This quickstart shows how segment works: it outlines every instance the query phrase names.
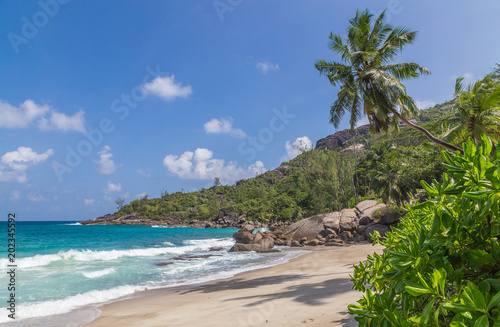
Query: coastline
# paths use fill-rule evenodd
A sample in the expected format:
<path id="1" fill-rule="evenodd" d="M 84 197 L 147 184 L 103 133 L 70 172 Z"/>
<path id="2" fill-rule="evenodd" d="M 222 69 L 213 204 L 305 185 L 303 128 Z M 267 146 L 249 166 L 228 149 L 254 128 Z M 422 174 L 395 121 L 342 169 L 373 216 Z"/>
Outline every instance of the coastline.
<path id="1" fill-rule="evenodd" d="M 358 244 L 349 246 L 335 247 L 306 247 L 300 249 L 312 251 L 281 264 L 240 273 L 232 277 L 178 288 L 165 288 L 148 291 L 135 297 L 109 303 L 99 307 L 101 313 L 95 320 L 83 326 L 89 327 L 110 326 L 260 326 L 304 326 L 352 326 L 353 319 L 347 312 L 347 305 L 355 302 L 361 297 L 361 293 L 353 290 L 349 275 L 352 274 L 352 265 L 365 260 L 368 254 L 382 251 L 383 247 L 379 245 Z"/>

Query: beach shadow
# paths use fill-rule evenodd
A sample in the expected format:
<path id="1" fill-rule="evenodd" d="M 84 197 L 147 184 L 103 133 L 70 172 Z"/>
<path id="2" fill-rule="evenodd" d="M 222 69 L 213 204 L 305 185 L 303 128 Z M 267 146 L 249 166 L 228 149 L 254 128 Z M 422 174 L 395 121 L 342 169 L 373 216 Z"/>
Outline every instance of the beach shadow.
<path id="1" fill-rule="evenodd" d="M 274 285 L 281 284 L 285 282 L 295 281 L 311 276 L 305 275 L 291 274 L 282 275 L 268 276 L 259 278 L 251 279 L 237 278 L 229 280 L 223 280 L 204 285 L 197 286 L 196 288 L 184 291 L 180 294 L 187 294 L 193 292 L 197 292 L 208 293 L 217 292 L 225 290 L 234 290 L 249 289 L 264 285 Z"/>
<path id="2" fill-rule="evenodd" d="M 331 297 L 334 295 L 352 291 L 352 283 L 350 278 L 336 278 L 317 283 L 311 283 L 295 285 L 285 288 L 285 291 L 269 294 L 241 297 L 225 300 L 227 301 L 255 299 L 255 301 L 246 305 L 247 306 L 256 306 L 266 302 L 281 299 L 292 299 L 292 300 L 303 304 L 312 306 L 324 304 L 329 302 Z"/>
<path id="3" fill-rule="evenodd" d="M 348 316 L 349 317 L 338 320 L 335 320 L 330 323 L 334 324 L 335 326 L 352 327 L 356 327 L 358 326 L 358 322 L 355 320 L 353 315 L 349 315 L 350 314 L 346 311 L 340 313 Z"/>

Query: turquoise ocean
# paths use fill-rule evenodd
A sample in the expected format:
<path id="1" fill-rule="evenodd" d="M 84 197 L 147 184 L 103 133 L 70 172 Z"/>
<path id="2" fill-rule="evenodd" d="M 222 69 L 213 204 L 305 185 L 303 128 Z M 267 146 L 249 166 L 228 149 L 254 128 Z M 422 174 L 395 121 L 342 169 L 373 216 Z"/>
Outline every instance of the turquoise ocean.
<path id="1" fill-rule="evenodd" d="M 15 324 L 8 316 L 7 305 L 9 277 L 7 273 L 7 223 L 2 221 L 3 231 L 0 236 L 5 248 L 0 263 L 3 272 L 0 276 L 0 287 L 4 305 L 0 315 L 0 324 L 7 326 L 78 326 L 78 322 L 70 322 L 72 313 L 83 321 L 92 320 L 98 313 L 98 306 L 126 296 L 138 296 L 145 290 L 194 284 L 233 276 L 238 273 L 283 263 L 299 255 L 304 251 L 287 251 L 265 254 L 250 252 L 231 253 L 227 252 L 234 243 L 232 236 L 236 229 L 171 228 L 160 226 L 127 226 L 83 225 L 67 222 L 16 222 L 16 317 Z M 190 259 L 185 256 L 202 256 Z M 75 314 L 84 309 L 86 313 Z"/>

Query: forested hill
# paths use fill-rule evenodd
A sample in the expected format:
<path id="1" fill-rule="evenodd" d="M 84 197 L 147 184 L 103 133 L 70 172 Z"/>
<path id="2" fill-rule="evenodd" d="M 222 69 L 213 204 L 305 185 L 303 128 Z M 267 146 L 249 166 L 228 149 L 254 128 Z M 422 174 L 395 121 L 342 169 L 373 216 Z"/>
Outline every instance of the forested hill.
<path id="1" fill-rule="evenodd" d="M 249 179 L 240 181 L 233 185 L 215 185 L 210 188 L 188 193 L 165 193 L 159 198 L 150 199 L 146 197 L 134 200 L 120 208 L 116 215 L 121 216 L 137 211 L 136 218 L 159 219 L 170 217 L 186 219 L 209 220 L 219 216 L 221 211 L 226 215 L 244 215 L 248 219 L 264 221 L 279 220 L 294 220 L 320 213 L 332 211 L 354 206 L 356 194 L 359 200 L 382 197 L 386 191 L 379 186 L 388 183 L 384 188 L 392 191 L 407 190 L 411 193 L 418 188 L 420 179 L 429 180 L 440 177 L 442 172 L 440 150 L 428 143 L 423 135 L 407 127 L 401 127 L 400 132 L 389 135 L 382 134 L 338 132 L 328 138 L 335 138 L 341 134 L 342 140 L 333 152 L 326 147 L 307 151 L 290 161 L 282 163 L 280 167 Z M 444 121 L 450 120 L 450 105 L 446 103 L 420 112 L 416 120 L 434 133 L 439 134 Z M 363 145 L 362 150 L 355 153 L 349 150 L 354 144 Z M 384 172 L 385 176 L 391 176 L 391 180 L 381 180 L 380 172 Z"/>

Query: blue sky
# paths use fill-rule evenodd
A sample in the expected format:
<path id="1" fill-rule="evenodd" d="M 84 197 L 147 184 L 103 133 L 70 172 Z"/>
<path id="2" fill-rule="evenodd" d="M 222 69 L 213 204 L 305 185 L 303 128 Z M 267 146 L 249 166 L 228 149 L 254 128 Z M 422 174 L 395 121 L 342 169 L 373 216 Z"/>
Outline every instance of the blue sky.
<path id="1" fill-rule="evenodd" d="M 163 192 L 190 191 L 211 186 L 215 176 L 227 183 L 275 168 L 283 161 L 295 156 L 293 144 L 315 144 L 317 140 L 336 131 L 328 122 L 329 107 L 337 92 L 313 67 L 315 59 L 339 60 L 328 49 L 328 33 L 342 33 L 357 10 L 368 8 L 376 14 L 387 7 L 391 24 L 420 31 L 417 40 L 399 57 L 399 61 L 413 61 L 429 68 L 433 74 L 407 83 L 408 91 L 422 108 L 451 99 L 455 77 L 463 75 L 472 81 L 486 74 L 499 60 L 500 46 L 498 41 L 500 2 L 492 0 L 476 2 L 458 0 L 324 1 L 222 0 L 210 1 L 99 1 L 57 0 L 23 1 L 7 0 L 0 3 L 1 20 L 0 25 L 0 204 L 1 212 L 17 211 L 20 220 L 83 220 L 114 212 L 116 208 L 115 199 L 121 197 L 128 202 L 147 193 L 156 198 Z M 349 127 L 346 119 L 341 129 Z"/>

